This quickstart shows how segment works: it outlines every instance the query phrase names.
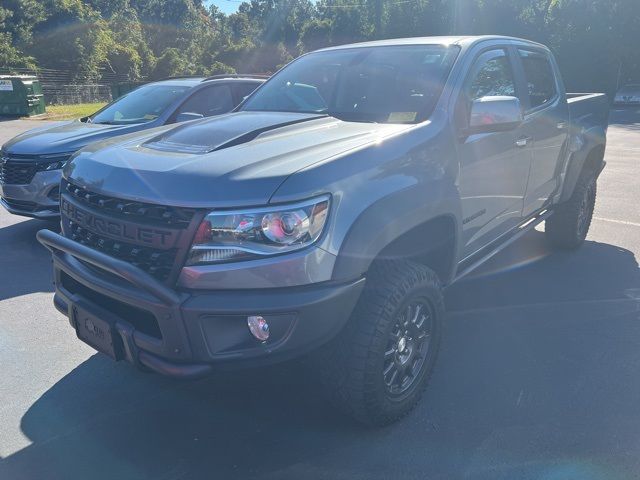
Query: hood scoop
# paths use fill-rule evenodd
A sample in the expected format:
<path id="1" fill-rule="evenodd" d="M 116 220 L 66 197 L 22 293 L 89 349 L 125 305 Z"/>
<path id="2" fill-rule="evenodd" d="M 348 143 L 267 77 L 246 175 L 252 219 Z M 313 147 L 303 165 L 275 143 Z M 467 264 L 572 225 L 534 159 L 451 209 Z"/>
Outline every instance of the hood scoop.
<path id="1" fill-rule="evenodd" d="M 170 141 L 166 139 L 161 139 L 159 140 L 154 140 L 144 143 L 145 147 L 158 151 L 183 153 L 192 154 L 204 154 L 209 152 L 211 150 L 207 146 L 197 145 L 191 145 Z"/>
<path id="2" fill-rule="evenodd" d="M 193 154 L 203 154 L 224 149 L 249 142 L 265 132 L 303 122 L 326 117 L 328 115 L 290 113 L 284 112 L 238 112 L 182 125 L 168 131 L 144 143 L 144 147 L 160 151 Z"/>

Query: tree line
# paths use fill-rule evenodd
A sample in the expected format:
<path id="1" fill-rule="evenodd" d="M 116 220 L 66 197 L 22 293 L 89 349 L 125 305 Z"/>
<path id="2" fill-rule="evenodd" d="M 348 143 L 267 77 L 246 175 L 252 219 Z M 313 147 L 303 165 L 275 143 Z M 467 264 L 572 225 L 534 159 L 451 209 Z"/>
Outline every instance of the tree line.
<path id="1" fill-rule="evenodd" d="M 557 56 L 567 84 L 572 91 L 614 91 L 619 84 L 640 82 L 640 0 L 318 0 L 253 0 L 240 3 L 237 12 L 227 15 L 202 0 L 0 0 L 0 68 L 50 68 L 71 71 L 77 81 L 94 82 L 105 69 L 134 81 L 172 76 L 226 73 L 271 73 L 300 54 L 326 46 L 384 38 L 461 34 L 502 34 L 527 38 L 549 45 Z"/>

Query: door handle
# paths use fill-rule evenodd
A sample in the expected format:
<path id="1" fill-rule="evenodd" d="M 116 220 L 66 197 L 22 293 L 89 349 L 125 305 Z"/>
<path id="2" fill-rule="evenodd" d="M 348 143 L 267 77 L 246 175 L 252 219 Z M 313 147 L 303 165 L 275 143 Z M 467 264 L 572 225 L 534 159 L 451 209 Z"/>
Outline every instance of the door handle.
<path id="1" fill-rule="evenodd" d="M 532 140 L 532 138 L 530 137 L 525 137 L 518 139 L 516 142 L 516 146 L 520 148 L 524 148 L 528 145 L 530 140 Z"/>

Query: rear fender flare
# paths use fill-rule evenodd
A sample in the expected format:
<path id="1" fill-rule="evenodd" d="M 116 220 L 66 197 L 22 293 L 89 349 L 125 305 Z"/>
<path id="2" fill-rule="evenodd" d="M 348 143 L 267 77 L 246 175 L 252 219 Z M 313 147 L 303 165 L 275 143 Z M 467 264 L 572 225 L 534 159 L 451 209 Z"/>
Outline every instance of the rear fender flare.
<path id="1" fill-rule="evenodd" d="M 570 153 L 567 169 L 564 178 L 564 182 L 559 201 L 561 203 L 568 201 L 572 195 L 579 178 L 586 166 L 595 170 L 597 176 L 598 175 L 604 162 L 604 155 L 606 144 L 606 129 L 601 126 L 593 126 L 584 130 L 579 134 L 583 144 L 582 148 L 576 152 Z"/>

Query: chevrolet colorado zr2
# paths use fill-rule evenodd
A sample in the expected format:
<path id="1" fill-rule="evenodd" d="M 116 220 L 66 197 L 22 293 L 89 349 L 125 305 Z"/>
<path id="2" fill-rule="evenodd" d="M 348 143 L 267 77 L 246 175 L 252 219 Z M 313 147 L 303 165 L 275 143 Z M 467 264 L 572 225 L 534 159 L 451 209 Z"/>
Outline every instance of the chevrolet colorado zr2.
<path id="1" fill-rule="evenodd" d="M 179 377 L 198 377 L 216 369 L 262 365 L 313 353 L 321 367 L 320 376 L 332 401 L 364 424 L 381 425 L 398 419 L 416 405 L 434 367 L 445 319 L 443 289 L 544 220 L 551 245 L 574 250 L 584 242 L 593 215 L 597 178 L 603 168 L 609 105 L 604 94 L 567 94 L 553 56 L 544 45 L 513 38 L 484 36 L 396 39 L 328 48 L 300 56 L 253 92 L 233 113 L 87 146 L 73 157 L 62 173 L 61 198 L 62 235 L 41 229 L 37 237 L 53 254 L 56 308 L 68 317 L 80 340 L 112 357 L 159 373 Z"/>

